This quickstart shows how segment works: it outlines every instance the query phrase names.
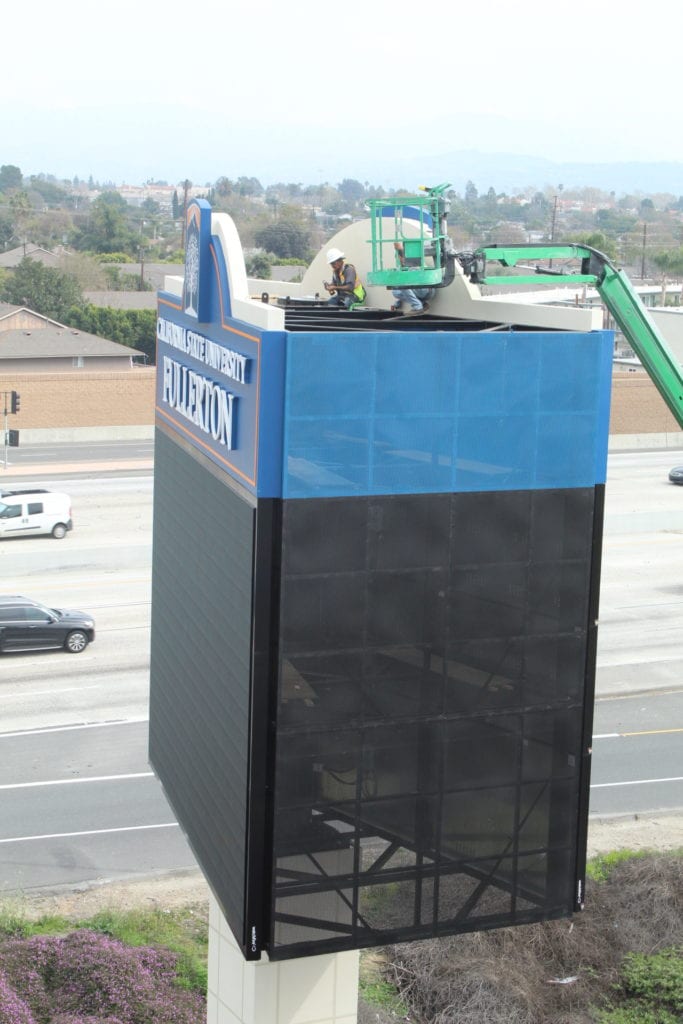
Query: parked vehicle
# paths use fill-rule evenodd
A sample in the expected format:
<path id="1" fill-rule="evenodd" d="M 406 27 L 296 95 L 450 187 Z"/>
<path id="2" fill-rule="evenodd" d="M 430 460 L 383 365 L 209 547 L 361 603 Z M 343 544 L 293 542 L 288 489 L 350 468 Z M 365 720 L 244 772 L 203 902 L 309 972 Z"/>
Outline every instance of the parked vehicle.
<path id="1" fill-rule="evenodd" d="M 0 493 L 0 539 L 19 536 L 49 534 L 58 539 L 62 539 L 73 528 L 71 500 L 66 493 L 44 490 L 5 490 Z"/>
<path id="2" fill-rule="evenodd" d="M 683 465 L 679 465 L 671 469 L 669 473 L 669 481 L 675 484 L 683 485 Z"/>
<path id="3" fill-rule="evenodd" d="M 95 637 L 95 624 L 92 615 L 79 611 L 49 608 L 28 598 L 15 595 L 4 596 L 0 597 L 0 652 L 14 652 L 62 648 L 71 653 L 81 653 Z"/>

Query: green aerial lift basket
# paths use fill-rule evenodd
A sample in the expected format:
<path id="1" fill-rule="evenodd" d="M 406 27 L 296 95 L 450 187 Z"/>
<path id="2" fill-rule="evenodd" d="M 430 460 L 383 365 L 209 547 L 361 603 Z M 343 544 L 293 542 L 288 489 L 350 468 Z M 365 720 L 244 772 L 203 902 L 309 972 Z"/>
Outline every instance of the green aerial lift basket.
<path id="1" fill-rule="evenodd" d="M 442 193 L 451 186 L 447 183 L 428 189 L 417 196 L 385 198 L 368 201 L 371 217 L 372 270 L 367 275 L 368 284 L 397 288 L 432 287 L 441 285 L 444 279 L 443 242 L 446 236 L 440 232 L 445 204 Z M 402 246 L 405 263 L 401 264 L 396 245 Z"/>

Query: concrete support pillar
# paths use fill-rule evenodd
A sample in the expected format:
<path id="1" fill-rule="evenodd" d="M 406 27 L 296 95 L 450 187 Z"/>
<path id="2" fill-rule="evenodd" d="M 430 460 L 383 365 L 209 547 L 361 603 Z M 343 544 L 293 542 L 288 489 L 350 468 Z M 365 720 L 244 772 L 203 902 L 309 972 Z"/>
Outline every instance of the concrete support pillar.
<path id="1" fill-rule="evenodd" d="M 270 963 L 265 955 L 258 963 L 245 961 L 215 900 L 210 896 L 207 1024 L 357 1024 L 359 951 L 354 951 Z"/>

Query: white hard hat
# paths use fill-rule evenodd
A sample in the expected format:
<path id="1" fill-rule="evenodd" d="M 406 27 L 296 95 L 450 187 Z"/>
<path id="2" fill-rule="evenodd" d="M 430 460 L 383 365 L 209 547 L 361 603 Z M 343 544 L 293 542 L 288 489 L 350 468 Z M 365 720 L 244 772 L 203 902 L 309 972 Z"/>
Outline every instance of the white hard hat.
<path id="1" fill-rule="evenodd" d="M 326 259 L 328 264 L 331 264 L 336 261 L 344 258 L 344 253 L 340 250 L 336 248 L 332 248 L 327 251 Z"/>

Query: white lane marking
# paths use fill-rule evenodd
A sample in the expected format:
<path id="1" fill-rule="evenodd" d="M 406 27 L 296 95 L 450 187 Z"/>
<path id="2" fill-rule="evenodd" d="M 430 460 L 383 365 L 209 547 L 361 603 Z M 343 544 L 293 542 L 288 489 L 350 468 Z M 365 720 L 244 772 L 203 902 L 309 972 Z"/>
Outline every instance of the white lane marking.
<path id="1" fill-rule="evenodd" d="M 67 785 L 83 783 L 103 782 L 155 777 L 153 772 L 139 772 L 137 773 L 132 773 L 103 776 L 62 779 L 29 782 L 9 784 L 0 784 L 0 791 L 14 790 L 50 786 Z"/>
<path id="2" fill-rule="evenodd" d="M 592 739 L 621 738 L 627 738 L 644 736 L 663 735 L 668 735 L 683 732 L 683 727 L 673 727 L 671 728 L 633 731 L 627 731 L 619 733 L 601 734 L 595 735 Z"/>
<path id="3" fill-rule="evenodd" d="M 633 694 L 619 694 L 603 696 L 597 696 L 594 703 L 613 702 L 623 700 L 635 700 L 639 699 L 644 700 L 649 698 L 676 695 L 680 694 L 680 690 L 674 689 L 661 690 L 639 691 Z"/>
<path id="4" fill-rule="evenodd" d="M 597 784 L 591 784 L 591 789 L 604 788 L 613 788 L 623 786 L 631 786 L 658 783 L 679 782 L 683 781 L 683 776 L 677 777 L 651 779 L 647 779 Z"/>
<path id="5" fill-rule="evenodd" d="M 149 717 L 138 717 L 120 720 L 97 722 L 79 723 L 62 726 L 45 727 L 29 730 L 22 730 L 0 733 L 0 740 L 33 735 L 49 735 L 55 733 L 87 729 L 104 728 L 122 726 L 133 724 L 148 723 Z"/>
<path id="6" fill-rule="evenodd" d="M 18 692 L 0 693 L 0 699 L 17 699 L 30 697 L 49 696 L 53 696 L 76 691 L 81 692 L 91 690 L 101 689 L 104 684 L 67 687 L 57 689 L 53 688 L 45 691 L 31 691 L 28 693 Z"/>
<path id="7" fill-rule="evenodd" d="M 159 829 L 180 828 L 177 822 L 161 824 L 119 827 L 115 828 L 82 831 L 63 833 L 47 834 L 5 838 L 0 839 L 0 844 L 6 844 L 16 842 L 24 842 L 40 840 L 58 839 L 62 839 L 87 836 L 104 835 L 108 834 Z"/>

